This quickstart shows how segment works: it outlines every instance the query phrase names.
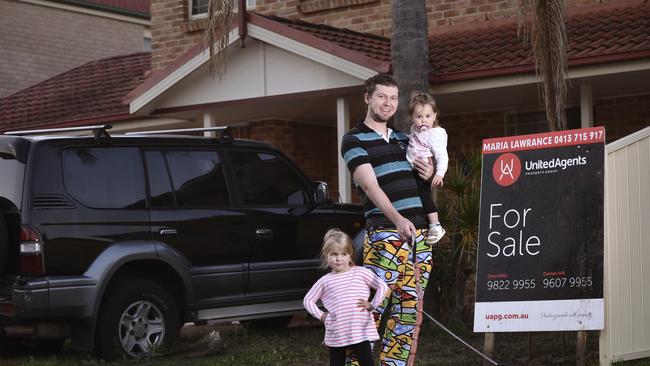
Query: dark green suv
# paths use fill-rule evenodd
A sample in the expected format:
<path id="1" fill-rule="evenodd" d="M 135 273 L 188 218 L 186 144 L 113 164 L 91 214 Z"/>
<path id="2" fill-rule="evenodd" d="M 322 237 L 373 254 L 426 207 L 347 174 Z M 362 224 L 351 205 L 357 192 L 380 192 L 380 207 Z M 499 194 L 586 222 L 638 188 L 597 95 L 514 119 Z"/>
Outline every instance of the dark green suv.
<path id="1" fill-rule="evenodd" d="M 77 129 L 41 131 L 39 135 L 0 135 L 0 333 L 0 345 L 6 348 L 26 344 L 57 350 L 68 337 L 73 347 L 85 350 L 94 349 L 100 358 L 137 357 L 150 354 L 155 347 L 175 342 L 183 323 L 217 320 L 242 320 L 286 316 L 302 310 L 302 297 L 322 272 L 318 260 L 322 237 L 328 228 L 339 227 L 357 239 L 364 228 L 360 206 L 335 204 L 327 200 L 326 184 L 312 182 L 279 151 L 266 143 L 231 139 L 227 133 L 220 138 L 174 135 L 108 135 L 106 126 L 91 126 L 93 136 L 71 136 L 51 135 Z"/>

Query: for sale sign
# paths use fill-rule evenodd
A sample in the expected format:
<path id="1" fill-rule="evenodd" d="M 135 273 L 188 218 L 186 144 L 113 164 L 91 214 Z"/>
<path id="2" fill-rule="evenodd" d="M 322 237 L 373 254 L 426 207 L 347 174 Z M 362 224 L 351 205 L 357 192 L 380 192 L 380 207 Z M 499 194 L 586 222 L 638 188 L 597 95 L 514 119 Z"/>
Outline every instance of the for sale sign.
<path id="1" fill-rule="evenodd" d="M 480 332 L 580 330 L 602 329 L 604 325 L 603 270 L 604 128 L 593 128 L 483 140 L 483 158 L 474 330 Z"/>

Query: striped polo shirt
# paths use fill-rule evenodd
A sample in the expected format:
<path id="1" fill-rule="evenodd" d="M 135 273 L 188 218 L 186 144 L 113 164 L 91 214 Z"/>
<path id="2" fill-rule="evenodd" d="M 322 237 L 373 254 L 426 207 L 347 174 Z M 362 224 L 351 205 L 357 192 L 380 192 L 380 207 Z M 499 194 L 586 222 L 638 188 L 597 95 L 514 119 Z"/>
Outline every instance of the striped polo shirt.
<path id="1" fill-rule="evenodd" d="M 352 174 L 359 165 L 367 163 L 371 164 L 380 186 L 398 212 L 412 222 L 417 228 L 425 228 L 427 223 L 414 174 L 415 174 L 406 159 L 406 149 L 408 145 L 408 135 L 398 131 L 392 131 L 387 142 L 377 133 L 362 122 L 342 136 L 341 154 Z M 361 199 L 367 222 L 370 225 L 390 228 L 394 226 L 366 195 L 364 191 L 357 184 L 357 189 Z"/>

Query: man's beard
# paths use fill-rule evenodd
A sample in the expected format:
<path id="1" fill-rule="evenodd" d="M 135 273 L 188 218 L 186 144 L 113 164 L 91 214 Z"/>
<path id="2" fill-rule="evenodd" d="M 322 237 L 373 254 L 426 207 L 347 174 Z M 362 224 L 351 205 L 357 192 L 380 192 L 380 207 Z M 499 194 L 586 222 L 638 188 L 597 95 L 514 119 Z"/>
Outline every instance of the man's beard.
<path id="1" fill-rule="evenodd" d="M 379 122 L 387 123 L 392 118 L 394 114 L 392 114 L 387 118 L 385 118 L 371 110 L 370 111 L 370 116 L 372 120 Z"/>

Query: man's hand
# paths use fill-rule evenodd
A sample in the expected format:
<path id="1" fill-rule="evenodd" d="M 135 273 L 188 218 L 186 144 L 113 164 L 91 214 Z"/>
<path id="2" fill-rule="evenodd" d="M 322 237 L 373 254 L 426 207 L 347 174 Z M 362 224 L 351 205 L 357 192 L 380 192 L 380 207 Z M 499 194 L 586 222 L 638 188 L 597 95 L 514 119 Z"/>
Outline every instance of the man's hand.
<path id="1" fill-rule="evenodd" d="M 404 217 L 400 216 L 400 218 L 395 222 L 396 228 L 401 239 L 406 242 L 410 242 L 416 232 L 416 229 L 413 223 Z"/>
<path id="2" fill-rule="evenodd" d="M 433 166 L 428 160 L 420 159 L 422 158 L 417 158 L 414 162 L 414 164 L 419 176 L 425 181 L 427 181 L 432 177 L 434 172 Z"/>
<path id="3" fill-rule="evenodd" d="M 432 181 L 432 185 L 434 186 L 438 186 L 442 187 L 443 185 L 443 176 L 437 175 L 435 175 Z"/>

